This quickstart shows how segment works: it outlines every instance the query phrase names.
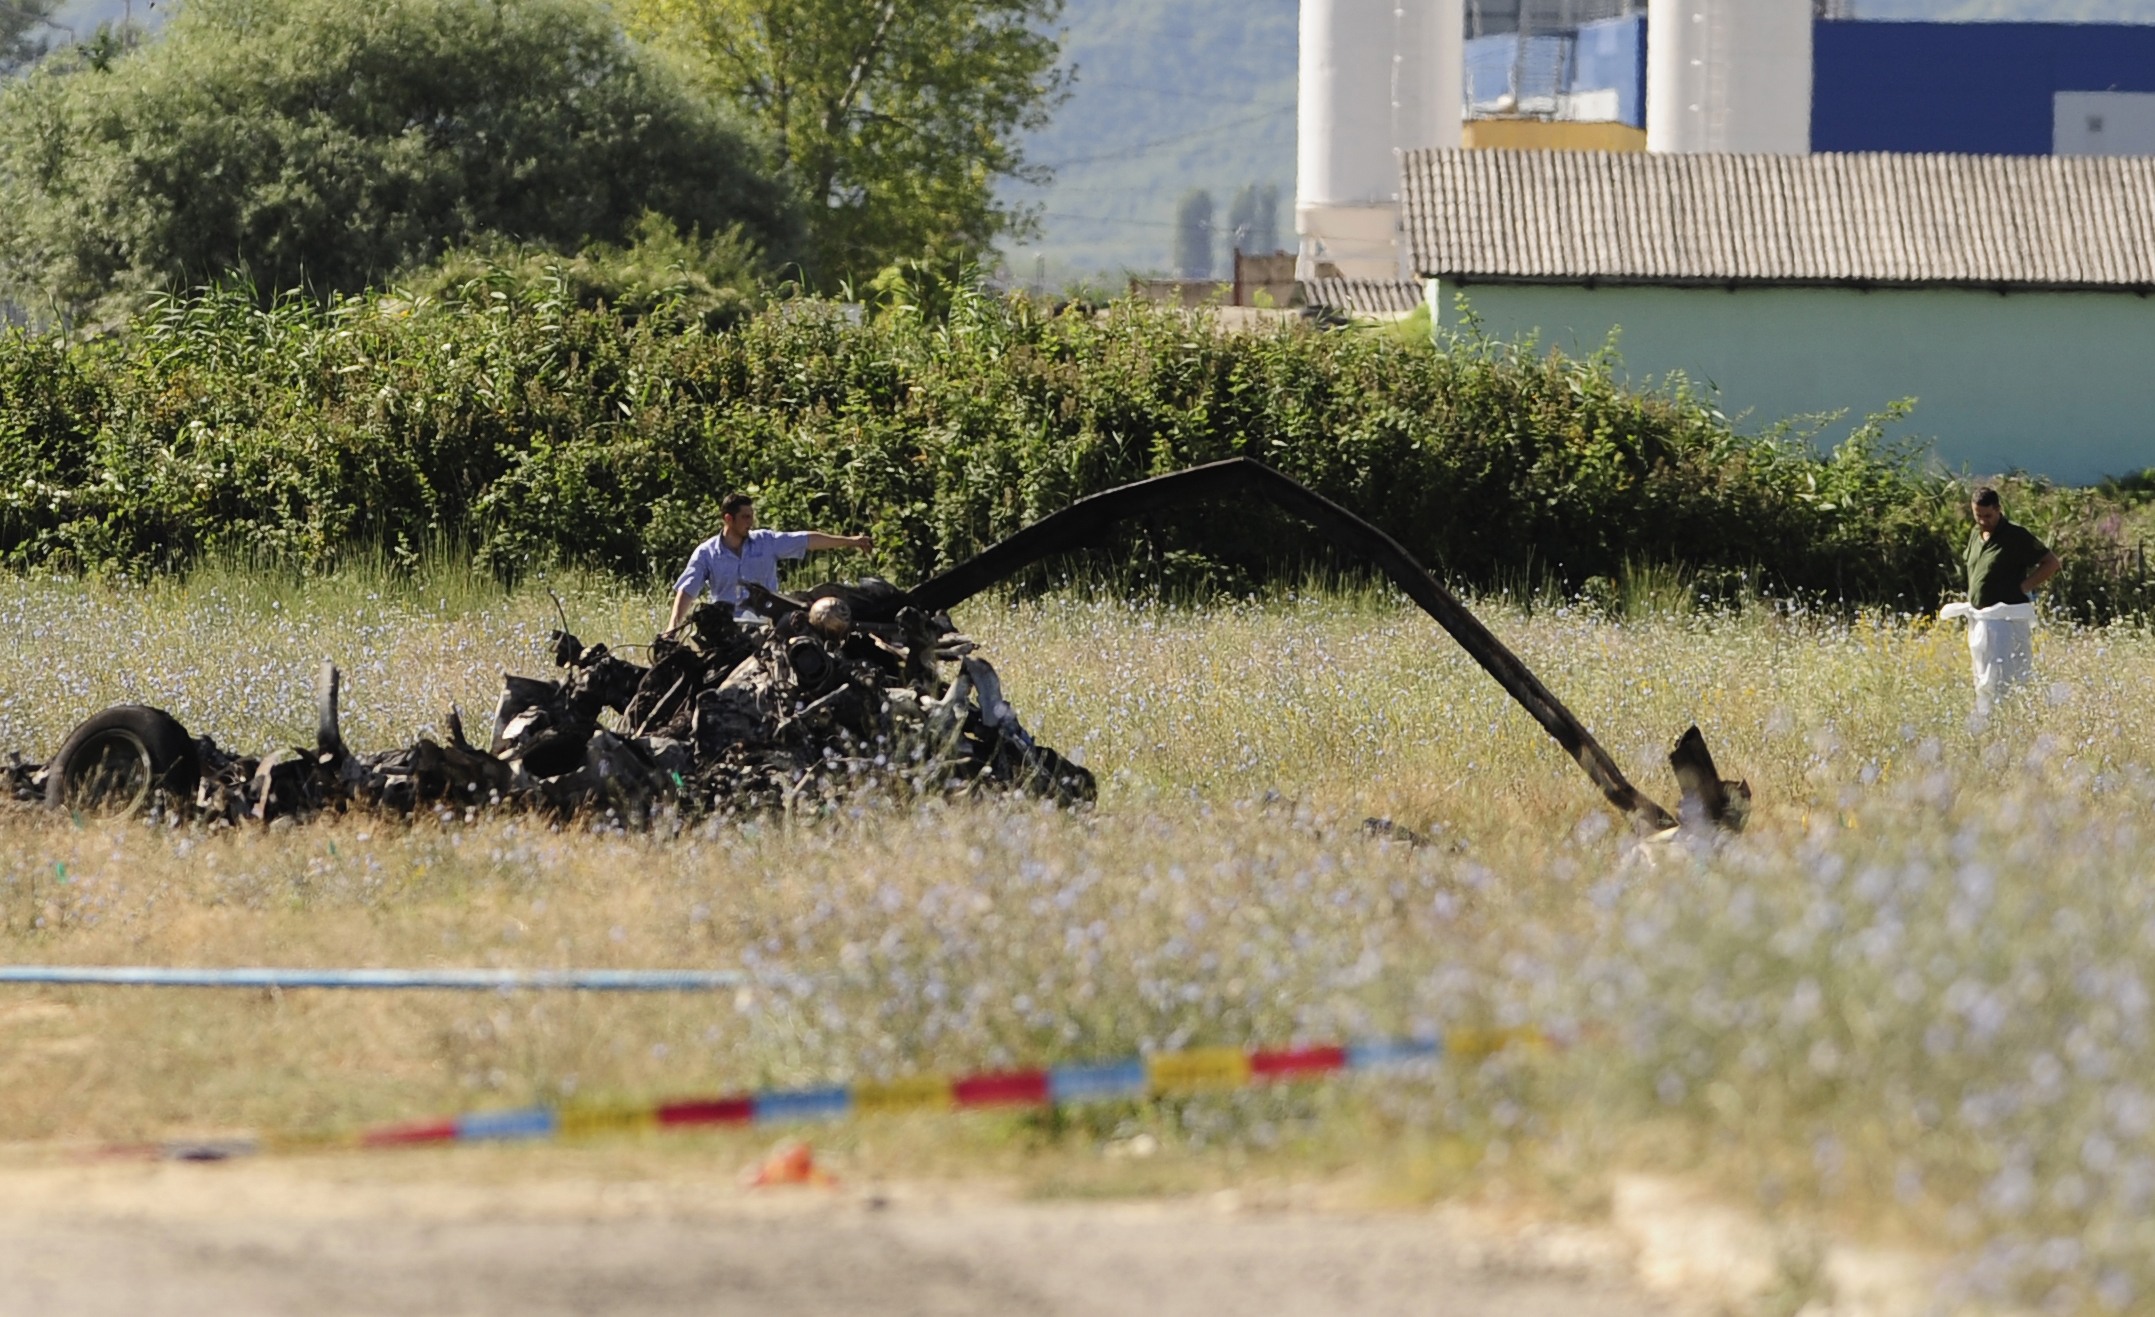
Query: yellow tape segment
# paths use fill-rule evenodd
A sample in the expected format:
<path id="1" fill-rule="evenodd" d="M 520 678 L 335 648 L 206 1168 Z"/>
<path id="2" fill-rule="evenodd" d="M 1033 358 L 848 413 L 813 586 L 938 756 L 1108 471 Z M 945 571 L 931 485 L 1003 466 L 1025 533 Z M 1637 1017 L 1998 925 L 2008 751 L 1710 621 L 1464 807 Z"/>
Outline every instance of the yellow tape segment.
<path id="1" fill-rule="evenodd" d="M 888 1114 L 904 1112 L 949 1110 L 955 1106 L 953 1081 L 944 1077 L 929 1075 L 903 1077 L 883 1083 L 859 1083 L 852 1087 L 854 1110 L 867 1114 Z"/>
<path id="2" fill-rule="evenodd" d="M 1237 1048 L 1217 1047 L 1154 1055 L 1146 1060 L 1148 1085 L 1155 1094 L 1166 1095 L 1224 1090 L 1242 1087 L 1251 1081 L 1251 1067 L 1247 1053 Z"/>
<path id="3" fill-rule="evenodd" d="M 656 1112 L 649 1107 L 605 1106 L 571 1106 L 559 1110 L 557 1130 L 560 1138 L 573 1139 L 641 1133 L 656 1127 Z"/>
<path id="4" fill-rule="evenodd" d="M 1443 1035 L 1444 1053 L 1449 1058 L 1472 1059 L 1485 1057 L 1509 1048 L 1538 1052 L 1549 1051 L 1549 1043 L 1538 1029 L 1521 1027 L 1504 1029 L 1447 1029 Z"/>
<path id="5" fill-rule="evenodd" d="M 359 1134 L 350 1131 L 316 1132 L 288 1131 L 274 1131 L 264 1135 L 261 1140 L 262 1151 L 274 1154 L 299 1154 L 312 1152 L 349 1150 L 360 1146 Z"/>

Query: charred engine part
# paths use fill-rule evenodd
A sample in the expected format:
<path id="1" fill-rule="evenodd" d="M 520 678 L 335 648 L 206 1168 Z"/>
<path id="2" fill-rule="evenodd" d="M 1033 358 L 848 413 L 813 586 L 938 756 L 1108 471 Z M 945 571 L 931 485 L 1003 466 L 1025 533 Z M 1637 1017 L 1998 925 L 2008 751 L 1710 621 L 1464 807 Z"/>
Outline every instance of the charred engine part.
<path id="1" fill-rule="evenodd" d="M 842 640 L 852 626 L 851 608 L 844 599 L 836 597 L 824 597 L 813 600 L 807 611 L 808 626 L 828 641 Z"/>
<path id="2" fill-rule="evenodd" d="M 812 698 L 824 691 L 835 675 L 835 661 L 819 641 L 808 636 L 797 636 L 785 642 L 783 652 L 796 689 Z"/>

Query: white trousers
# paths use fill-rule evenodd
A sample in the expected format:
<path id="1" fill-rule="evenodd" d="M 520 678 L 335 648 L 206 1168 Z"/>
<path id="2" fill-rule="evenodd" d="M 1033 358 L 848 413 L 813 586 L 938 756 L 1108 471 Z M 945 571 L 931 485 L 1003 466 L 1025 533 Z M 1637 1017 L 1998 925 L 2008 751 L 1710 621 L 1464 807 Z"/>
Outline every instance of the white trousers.
<path id="1" fill-rule="evenodd" d="M 1978 708 L 1987 710 L 1993 701 L 2014 686 L 2033 679 L 2031 631 L 2035 616 L 2033 603 L 2001 604 L 1979 609 L 1964 602 L 1946 605 L 1939 614 L 1942 619 L 1965 618 L 1969 621 L 1968 638 Z"/>

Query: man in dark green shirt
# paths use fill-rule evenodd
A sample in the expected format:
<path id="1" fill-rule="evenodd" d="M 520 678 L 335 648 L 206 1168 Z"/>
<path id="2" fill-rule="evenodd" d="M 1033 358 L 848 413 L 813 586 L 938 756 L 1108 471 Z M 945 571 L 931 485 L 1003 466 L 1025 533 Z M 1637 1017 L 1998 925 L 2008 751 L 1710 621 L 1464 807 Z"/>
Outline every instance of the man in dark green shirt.
<path id="1" fill-rule="evenodd" d="M 2048 581 L 2062 566 L 2060 558 L 2026 529 L 2005 519 L 1996 489 L 1984 487 L 1977 490 L 1971 507 L 1976 524 L 1969 537 L 1965 558 L 1969 580 L 1969 602 L 1946 606 L 1941 617 L 1966 617 L 1978 716 L 1987 714 L 1997 697 L 2033 678 L 2032 627 L 2035 615 L 2028 593 Z"/>
<path id="2" fill-rule="evenodd" d="M 1975 492 L 1972 507 L 1975 523 L 1968 541 L 1965 557 L 1969 581 L 1969 602 L 1976 610 L 1999 604 L 2028 603 L 2029 592 L 2042 586 L 2063 566 L 2060 558 L 2029 531 L 2004 517 L 1997 490 L 1986 485 Z"/>

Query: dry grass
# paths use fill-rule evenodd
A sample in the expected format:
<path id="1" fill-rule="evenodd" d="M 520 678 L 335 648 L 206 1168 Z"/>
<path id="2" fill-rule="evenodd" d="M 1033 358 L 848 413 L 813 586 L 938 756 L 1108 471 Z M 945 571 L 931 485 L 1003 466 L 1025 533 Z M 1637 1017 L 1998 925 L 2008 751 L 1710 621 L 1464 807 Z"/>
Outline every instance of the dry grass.
<path id="1" fill-rule="evenodd" d="M 1031 727 L 1102 774 L 1101 806 L 1082 816 L 1017 806 L 920 809 L 640 837 L 548 829 L 531 821 L 347 820 L 265 834 L 212 835 L 23 818 L 0 824 L 0 953 L 12 960 L 219 964 L 743 965 L 756 986 L 731 997 L 503 997 L 10 990 L 0 1001 L 0 1127 L 19 1139 L 127 1137 L 180 1129 L 340 1125 L 541 1098 L 637 1096 L 1484 1023 L 1586 1030 L 1572 1053 L 1408 1078 L 1026 1118 L 857 1127 L 882 1164 L 1028 1166 L 1058 1192 L 1170 1186 L 1268 1168 L 1375 1168 L 1412 1193 L 1517 1174 L 1585 1200 L 1612 1161 L 1682 1162 L 1777 1203 L 1951 1241 L 1972 1290 L 2101 1309 L 2155 1295 L 2155 1043 L 2148 976 L 2155 915 L 2140 840 L 2155 822 L 2155 732 L 2137 710 L 2155 675 L 2155 642 L 2131 633 L 2039 632 L 2042 690 L 1975 726 L 1959 634 L 1890 618 L 1847 624 L 1770 612 L 1610 623 L 1570 609 L 1484 611 L 1650 791 L 1669 791 L 1659 755 L 1690 720 L 1759 795 L 1752 831 L 1719 850 L 1640 851 L 1559 751 L 1427 621 L 1382 596 L 1349 592 L 1201 610 L 1064 600 L 965 609 Z M 347 668 L 355 745 L 401 742 L 454 698 L 484 709 L 504 667 L 538 672 L 552 604 L 459 578 L 409 587 L 357 580 L 286 588 L 236 575 L 131 591 L 12 581 L 0 586 L 0 745 L 48 751 L 74 719 L 113 699 L 146 698 L 242 749 L 303 735 L 310 669 L 327 652 Z M 569 581 L 570 616 L 587 639 L 648 633 L 660 601 Z M 1099 1160 L 1101 1143 L 1145 1130 L 1168 1149 L 1150 1169 Z M 1370 813 L 1431 833 L 1421 849 L 1363 835 Z"/>

